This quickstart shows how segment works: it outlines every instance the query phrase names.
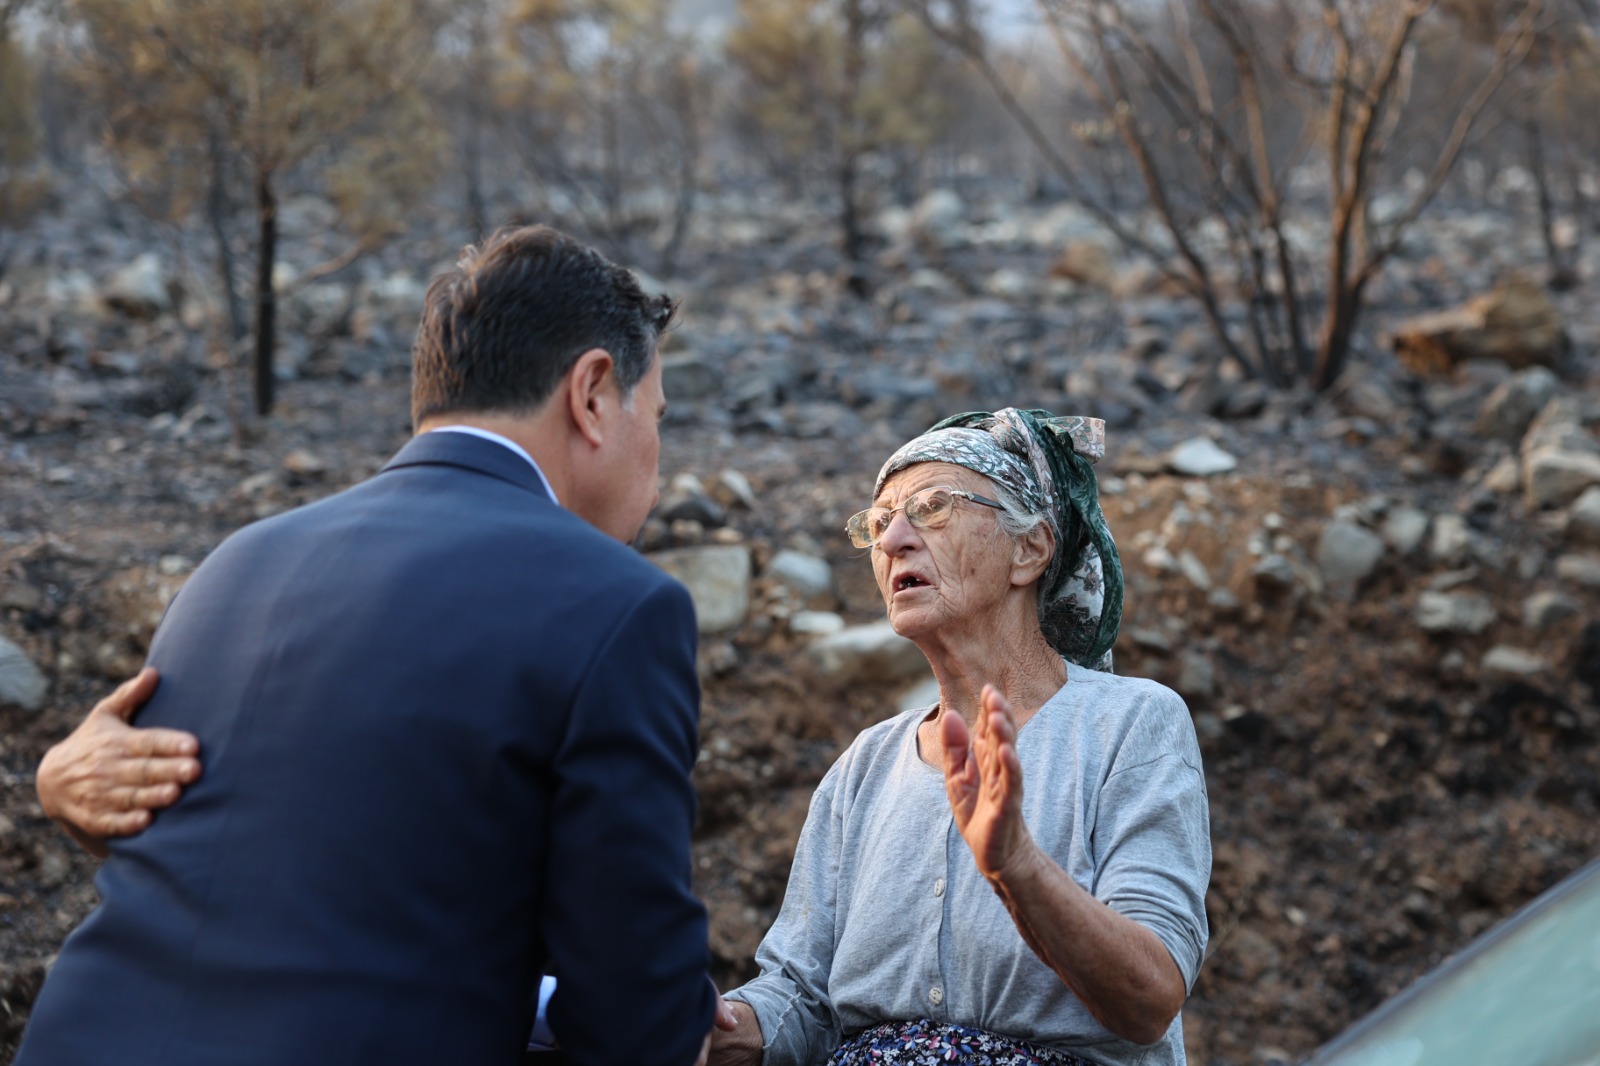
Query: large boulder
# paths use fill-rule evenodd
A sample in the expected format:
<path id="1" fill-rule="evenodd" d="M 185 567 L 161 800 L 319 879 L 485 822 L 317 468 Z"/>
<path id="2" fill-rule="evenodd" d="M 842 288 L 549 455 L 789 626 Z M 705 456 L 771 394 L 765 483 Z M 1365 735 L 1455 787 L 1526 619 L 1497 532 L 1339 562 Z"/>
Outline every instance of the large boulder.
<path id="1" fill-rule="evenodd" d="M 735 628 L 744 621 L 749 609 L 752 566 L 748 545 L 738 544 L 675 549 L 653 553 L 646 557 L 686 586 L 694 602 L 699 633 L 716 633 Z"/>
<path id="2" fill-rule="evenodd" d="M 1460 307 L 1419 316 L 1402 323 L 1393 333 L 1392 344 L 1401 363 L 1420 374 L 1446 373 L 1464 362 L 1477 359 L 1495 360 L 1515 368 L 1557 365 L 1571 346 L 1562 316 L 1544 288 L 1526 277 L 1517 276 Z"/>

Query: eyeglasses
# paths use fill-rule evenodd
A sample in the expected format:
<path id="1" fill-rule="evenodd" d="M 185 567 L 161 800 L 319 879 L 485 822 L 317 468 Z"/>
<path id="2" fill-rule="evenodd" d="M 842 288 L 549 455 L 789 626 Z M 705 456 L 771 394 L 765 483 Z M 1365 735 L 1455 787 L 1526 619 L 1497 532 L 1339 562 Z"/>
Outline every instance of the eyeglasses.
<path id="1" fill-rule="evenodd" d="M 939 529 L 947 524 L 954 510 L 956 497 L 1003 511 L 1004 505 L 994 500 L 966 491 L 945 487 L 930 487 L 914 493 L 895 508 L 873 507 L 855 514 L 847 521 L 845 531 L 856 548 L 867 548 L 875 545 L 887 530 L 895 513 L 903 510 L 907 518 L 916 529 Z"/>

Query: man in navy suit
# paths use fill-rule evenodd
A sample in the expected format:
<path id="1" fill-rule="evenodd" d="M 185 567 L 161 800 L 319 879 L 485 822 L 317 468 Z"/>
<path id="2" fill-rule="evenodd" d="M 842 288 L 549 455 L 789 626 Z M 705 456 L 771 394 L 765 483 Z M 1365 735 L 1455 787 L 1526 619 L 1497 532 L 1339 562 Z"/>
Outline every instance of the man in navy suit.
<path id="1" fill-rule="evenodd" d="M 687 591 L 627 547 L 656 501 L 662 390 L 658 343 L 674 306 L 577 241 L 541 226 L 502 231 L 431 284 L 414 352 L 413 415 L 418 434 L 375 477 L 333 497 L 247 527 L 226 540 L 190 578 L 156 633 L 149 658 L 161 681 L 140 716 L 193 783 L 139 835 L 106 841 L 80 826 L 80 840 L 110 853 L 96 881 L 103 902 L 65 944 L 34 1007 L 16 1066 L 518 1063 L 541 972 L 560 975 L 548 1020 L 574 1064 L 689 1066 L 702 1056 L 718 1002 L 710 981 L 705 912 L 690 891 L 691 771 L 699 746 L 694 614 Z M 58 814 L 77 768 L 48 756 L 39 780 L 47 811 Z M 144 800 L 171 798 L 156 761 Z M 130 693 L 150 692 L 148 673 Z"/>

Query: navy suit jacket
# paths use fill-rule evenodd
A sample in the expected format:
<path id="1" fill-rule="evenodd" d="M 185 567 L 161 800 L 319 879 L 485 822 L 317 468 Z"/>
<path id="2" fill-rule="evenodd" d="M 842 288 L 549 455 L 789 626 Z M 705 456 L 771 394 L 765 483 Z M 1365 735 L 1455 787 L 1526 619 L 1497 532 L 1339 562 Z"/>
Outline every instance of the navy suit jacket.
<path id="1" fill-rule="evenodd" d="M 640 556 L 554 504 L 525 460 L 497 443 L 454 432 L 418 436 L 376 476 L 344 493 L 239 530 L 198 567 L 159 627 L 149 657 L 163 681 L 138 723 L 188 729 L 199 736 L 205 775 L 141 835 L 116 842 L 96 881 L 103 901 L 66 943 L 35 1004 L 17 1066 L 172 1066 L 517 1063 L 531 1026 L 533 993 L 543 970 L 560 976 L 549 1019 L 574 1064 L 688 1066 L 712 1024 L 705 911 L 690 891 L 691 770 L 699 748 L 694 609 L 684 588 Z"/>

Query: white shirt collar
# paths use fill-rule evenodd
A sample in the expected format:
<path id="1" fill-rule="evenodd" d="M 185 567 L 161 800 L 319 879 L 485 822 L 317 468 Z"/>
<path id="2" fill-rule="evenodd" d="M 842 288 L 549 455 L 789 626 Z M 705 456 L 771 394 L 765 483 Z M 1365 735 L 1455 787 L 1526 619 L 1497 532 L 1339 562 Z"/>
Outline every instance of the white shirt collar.
<path id="1" fill-rule="evenodd" d="M 533 468 L 551 499 L 559 505 L 559 500 L 550 482 L 535 460 L 521 445 L 502 435 L 478 427 L 463 425 L 446 425 L 432 428 L 426 432 L 451 432 L 462 433 L 498 443 L 511 450 L 524 459 Z"/>

